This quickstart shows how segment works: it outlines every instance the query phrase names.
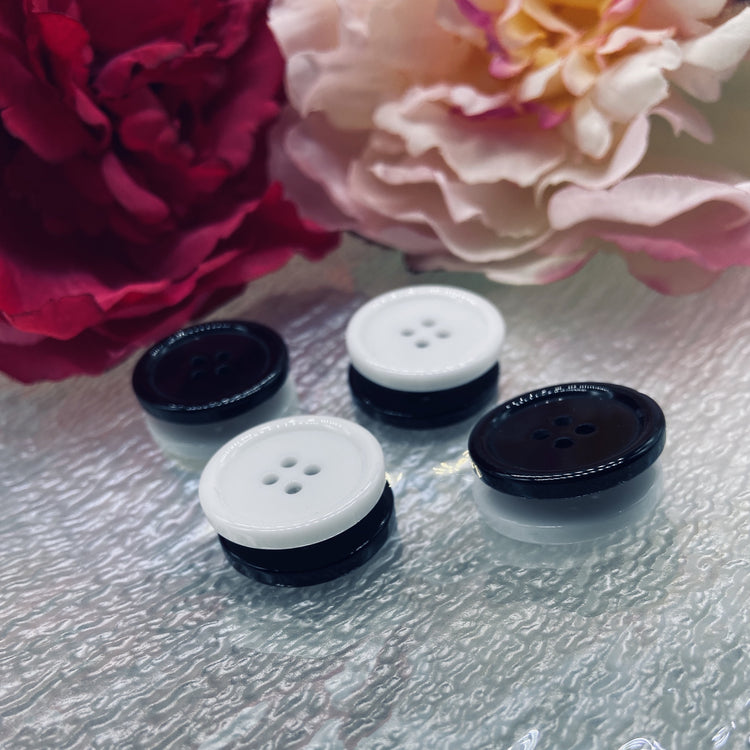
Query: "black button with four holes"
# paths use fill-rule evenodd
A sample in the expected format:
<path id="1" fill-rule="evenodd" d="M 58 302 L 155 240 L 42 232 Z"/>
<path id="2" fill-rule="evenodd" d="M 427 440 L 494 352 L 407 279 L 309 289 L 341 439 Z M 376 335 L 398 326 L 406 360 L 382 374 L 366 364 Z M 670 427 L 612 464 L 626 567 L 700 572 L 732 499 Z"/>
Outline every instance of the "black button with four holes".
<path id="1" fill-rule="evenodd" d="M 275 331 L 259 323 L 232 320 L 205 323 L 181 330 L 159 342 L 143 355 L 135 369 L 132 382 L 135 393 L 145 411 L 159 419 L 167 422 L 197 424 L 227 419 L 243 413 L 263 403 L 280 390 L 286 379 L 289 367 L 287 348 L 282 339 Z"/>
<path id="2" fill-rule="evenodd" d="M 469 451 L 477 474 L 486 485 L 502 493 L 529 498 L 547 499 L 576 497 L 606 490 L 636 477 L 656 462 L 665 444 L 665 420 L 662 410 L 653 399 L 631 388 L 613 384 L 584 382 L 551 386 L 519 396 L 499 406 L 484 416 L 474 427 L 469 440 Z"/>

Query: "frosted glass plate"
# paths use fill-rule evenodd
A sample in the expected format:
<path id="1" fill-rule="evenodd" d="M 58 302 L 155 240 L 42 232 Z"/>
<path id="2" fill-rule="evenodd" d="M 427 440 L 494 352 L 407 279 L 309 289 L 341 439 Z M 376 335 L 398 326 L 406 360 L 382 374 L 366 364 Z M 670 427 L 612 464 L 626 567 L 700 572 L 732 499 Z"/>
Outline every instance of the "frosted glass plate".
<path id="1" fill-rule="evenodd" d="M 747 748 L 750 719 L 750 272 L 732 270 L 707 292 L 686 298 L 664 298 L 629 278 L 617 258 L 599 258 L 575 278 L 544 288 L 503 288 L 474 275 L 406 273 L 398 256 L 346 239 L 344 248 L 317 265 L 300 260 L 257 284 L 213 317 L 248 317 L 271 325 L 286 337 L 302 410 L 358 420 L 382 441 L 399 527 L 374 560 L 343 578 L 307 589 L 275 589 L 245 578 L 229 567 L 197 502 L 197 477 L 173 465 L 151 441 L 128 380 L 137 356 L 105 376 L 28 387 L 0 380 L 2 428 L 0 570 L 0 745 L 15 748 L 331 748 L 609 750 Z M 473 421 L 433 431 L 412 432 L 381 426 L 355 411 L 347 390 L 344 329 L 360 304 L 386 290 L 412 283 L 458 284 L 488 297 L 500 307 L 507 322 L 499 400 L 552 383 L 585 380 L 620 382 L 652 395 L 666 412 L 668 435 L 663 459 L 665 494 L 648 524 L 596 543 L 558 549 L 507 541 L 483 524 L 473 503 L 466 440 Z"/>

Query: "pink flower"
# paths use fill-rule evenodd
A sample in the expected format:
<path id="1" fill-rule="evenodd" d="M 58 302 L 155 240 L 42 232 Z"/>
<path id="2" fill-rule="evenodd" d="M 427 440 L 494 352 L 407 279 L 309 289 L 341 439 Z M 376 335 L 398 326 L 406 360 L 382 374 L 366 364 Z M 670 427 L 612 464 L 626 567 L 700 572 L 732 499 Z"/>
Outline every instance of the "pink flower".
<path id="1" fill-rule="evenodd" d="M 279 268 L 297 251 L 317 259 L 332 247 L 336 237 L 300 220 L 278 185 L 268 182 L 265 133 L 280 109 L 283 62 L 265 20 L 265 0 L 3 0 L 0 13 L 0 369 L 23 381 L 100 372 L 142 345 L 164 335 L 236 294 L 247 281 Z"/>
<path id="2" fill-rule="evenodd" d="M 354 230 L 374 240 L 404 250 L 414 268 L 476 269 L 503 283 L 551 282 L 577 271 L 606 240 L 615 243 L 636 275 L 661 291 L 680 292 L 698 288 L 727 266 L 750 263 L 750 163 L 747 157 L 748 89 L 745 69 L 734 106 L 740 119 L 728 124 L 714 105 L 698 108 L 683 95 L 711 104 L 750 49 L 750 10 L 721 0 L 380 0 L 274 0 L 269 21 L 286 58 L 289 106 L 282 117 L 271 168 L 309 215 L 326 226 Z M 722 131 L 712 147 L 713 126 Z M 321 185 L 330 200 L 321 201 Z"/>

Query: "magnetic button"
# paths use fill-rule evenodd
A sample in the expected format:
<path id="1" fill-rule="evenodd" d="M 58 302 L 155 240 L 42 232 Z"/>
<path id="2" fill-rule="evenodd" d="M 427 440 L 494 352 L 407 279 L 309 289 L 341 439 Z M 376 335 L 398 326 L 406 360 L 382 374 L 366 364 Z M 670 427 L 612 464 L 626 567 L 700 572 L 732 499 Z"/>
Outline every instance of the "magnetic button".
<path id="1" fill-rule="evenodd" d="M 496 395 L 499 372 L 498 358 L 505 331 L 503 318 L 497 309 L 485 299 L 467 290 L 446 286 L 413 286 L 392 291 L 371 300 L 356 312 L 350 321 L 346 333 L 346 344 L 351 361 L 349 381 L 354 400 L 363 410 L 383 421 L 406 427 L 432 427 L 460 421 L 485 406 Z"/>
<path id="2" fill-rule="evenodd" d="M 386 481 L 382 449 L 374 437 L 361 426 L 339 418 L 324 416 L 296 416 L 265 423 L 241 434 L 220 449 L 207 464 L 200 479 L 199 492 L 202 509 L 216 532 L 231 564 L 242 573 L 267 583 L 282 585 L 304 585 L 326 581 L 358 566 L 373 556 L 386 540 L 393 511 L 393 495 Z"/>
<path id="3" fill-rule="evenodd" d="M 474 493 L 479 509 L 494 528 L 508 536 L 527 541 L 572 542 L 603 535 L 634 519 L 647 506 L 653 507 L 660 484 L 660 472 L 656 464 L 665 444 L 665 420 L 662 410 L 653 399 L 628 387 L 603 383 L 569 383 L 526 393 L 493 409 L 476 424 L 469 438 L 469 452 L 479 481 Z"/>
<path id="4" fill-rule="evenodd" d="M 230 438 L 257 423 L 281 416 L 296 408 L 296 398 L 288 377 L 289 363 L 286 345 L 278 333 L 259 323 L 235 320 L 202 323 L 179 331 L 157 343 L 140 358 L 133 372 L 132 383 L 135 394 L 147 415 L 149 429 L 163 448 L 177 459 L 200 468 L 215 450 Z"/>

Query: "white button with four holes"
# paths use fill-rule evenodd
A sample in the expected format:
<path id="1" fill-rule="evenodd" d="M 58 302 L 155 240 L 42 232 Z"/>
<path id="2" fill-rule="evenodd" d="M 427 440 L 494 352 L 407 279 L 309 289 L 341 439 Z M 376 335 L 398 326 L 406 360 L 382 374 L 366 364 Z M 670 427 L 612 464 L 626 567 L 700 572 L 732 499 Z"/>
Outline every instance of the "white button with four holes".
<path id="1" fill-rule="evenodd" d="M 335 537 L 358 523 L 376 506 L 386 486 L 383 452 L 376 439 L 364 428 L 347 420 L 326 416 L 297 416 L 272 421 L 242 433 L 218 451 L 209 462 L 201 477 L 199 491 L 201 505 L 209 521 L 221 537 L 244 547 L 266 550 L 287 550 L 314 544 Z"/>
<path id="2" fill-rule="evenodd" d="M 398 289 L 372 299 L 356 312 L 350 321 L 346 333 L 346 344 L 351 361 L 350 382 L 355 399 L 367 411 L 387 421 L 406 426 L 426 427 L 461 420 L 485 404 L 497 390 L 498 359 L 505 332 L 504 320 L 497 308 L 481 296 L 461 288 L 426 284 Z M 430 394 L 435 397 L 427 401 L 422 394 Z"/>
<path id="3" fill-rule="evenodd" d="M 357 311 L 350 321 L 346 334 L 347 348 L 353 365 L 362 375 L 379 384 L 397 390 L 418 392 L 442 390 L 459 386 L 480 376 L 497 362 L 505 331 L 504 321 L 496 307 L 479 295 L 456 287 L 431 285 L 406 287 L 376 297 Z"/>

